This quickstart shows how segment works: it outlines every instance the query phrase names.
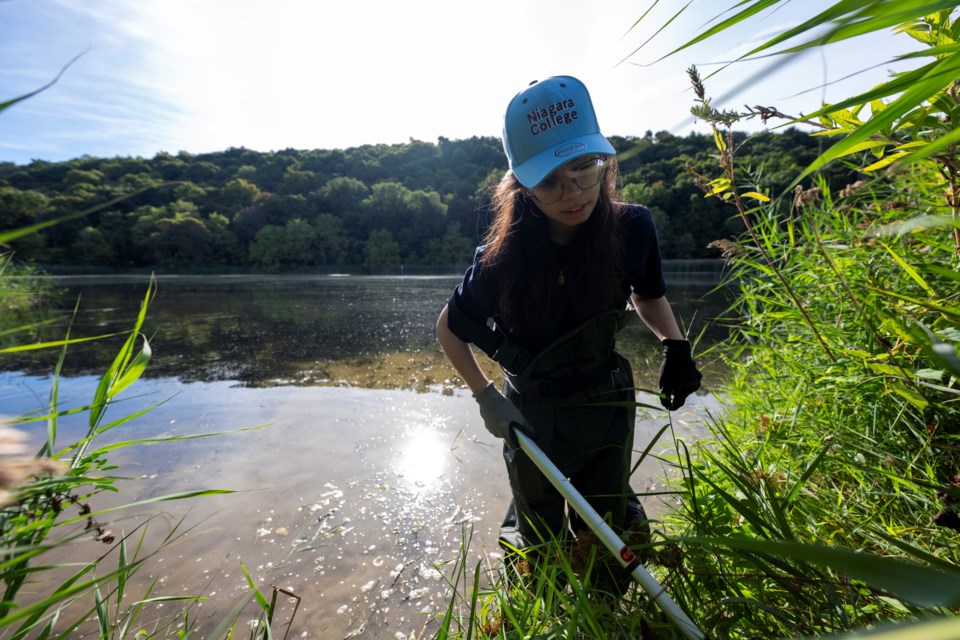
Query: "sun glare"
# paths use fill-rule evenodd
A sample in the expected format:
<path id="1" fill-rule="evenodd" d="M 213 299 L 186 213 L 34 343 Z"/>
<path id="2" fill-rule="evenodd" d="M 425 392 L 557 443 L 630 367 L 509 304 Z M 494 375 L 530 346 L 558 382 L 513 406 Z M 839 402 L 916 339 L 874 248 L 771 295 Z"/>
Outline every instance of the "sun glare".
<path id="1" fill-rule="evenodd" d="M 413 427 L 408 435 L 403 438 L 402 448 L 394 464 L 394 470 L 398 477 L 408 483 L 411 490 L 423 490 L 435 487 L 444 474 L 450 457 L 449 444 L 443 441 L 439 434 L 427 428 L 419 427 Z"/>

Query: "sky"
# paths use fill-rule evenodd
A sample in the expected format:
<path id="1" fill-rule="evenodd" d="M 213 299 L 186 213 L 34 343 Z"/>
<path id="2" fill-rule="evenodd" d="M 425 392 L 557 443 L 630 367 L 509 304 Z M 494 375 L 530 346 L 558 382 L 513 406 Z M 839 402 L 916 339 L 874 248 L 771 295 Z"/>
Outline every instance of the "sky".
<path id="1" fill-rule="evenodd" d="M 0 113 L 0 162 L 61 161 L 81 156 L 150 158 L 160 152 L 206 153 L 239 146 L 255 150 L 352 148 L 359 145 L 500 135 L 505 105 L 531 81 L 555 75 L 575 75 L 588 86 L 604 134 L 634 137 L 663 130 L 679 135 L 708 129 L 689 115 L 692 97 L 685 69 L 695 63 L 705 76 L 777 32 L 834 3 L 826 0 L 797 0 L 754 18 L 737 32 L 662 60 L 657 60 L 711 22 L 732 0 L 694 0 L 687 12 L 656 34 L 688 0 L 548 0 L 486 0 L 475 2 L 443 0 L 0 0 L 0 103 L 50 83 L 71 59 L 80 56 L 51 88 Z M 886 63 L 896 54 L 912 50 L 911 41 L 904 35 L 881 34 L 799 57 L 778 71 L 764 71 L 771 61 L 742 63 L 726 68 L 705 83 L 717 106 L 738 109 L 745 104 L 775 106 L 787 114 L 806 113 L 886 80 L 890 71 L 908 68 Z M 870 70 L 836 84 L 830 84 L 866 68 Z M 654 10 L 636 25 L 651 4 Z"/>

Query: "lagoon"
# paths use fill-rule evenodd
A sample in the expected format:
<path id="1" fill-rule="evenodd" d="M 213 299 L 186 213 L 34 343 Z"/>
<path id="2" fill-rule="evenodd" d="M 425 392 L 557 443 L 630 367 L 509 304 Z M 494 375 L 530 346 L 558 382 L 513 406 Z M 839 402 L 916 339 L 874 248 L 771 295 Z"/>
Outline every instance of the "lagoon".
<path id="1" fill-rule="evenodd" d="M 273 584 L 301 597 L 288 637 L 312 638 L 407 638 L 430 629 L 430 614 L 443 610 L 450 596 L 444 577 L 465 546 L 468 566 L 492 567 L 500 559 L 495 536 L 509 494 L 498 445 L 485 431 L 475 405 L 443 358 L 433 336 L 436 317 L 459 276 L 160 276 L 144 329 L 155 351 L 146 378 L 133 385 L 110 410 L 115 418 L 153 407 L 146 415 L 105 435 L 111 441 L 229 432 L 219 436 L 124 448 L 109 457 L 125 480 L 120 494 L 97 495 L 95 510 L 174 493 L 208 488 L 229 489 L 235 493 L 111 513 L 102 517 L 115 533 L 129 532 L 149 520 L 149 542 L 156 545 L 175 526 L 178 535 L 139 576 L 144 583 L 156 579 L 164 595 L 206 594 L 191 617 L 207 633 L 249 596 L 244 567 L 268 596 Z M 39 338 L 62 337 L 68 310 L 79 307 L 70 333 L 75 337 L 108 334 L 131 326 L 148 283 L 144 276 L 87 276 L 55 279 L 62 292 L 52 325 Z M 49 351 L 0 361 L 0 413 L 12 416 L 44 411 L 57 352 Z M 60 385 L 60 408 L 85 405 L 122 339 L 112 338 L 68 350 Z M 671 283 L 670 299 L 692 334 L 703 333 L 706 341 L 722 340 L 727 331 L 719 322 L 727 303 L 708 283 Z M 637 320 L 622 337 L 620 349 L 634 361 L 640 387 L 653 387 L 658 363 L 657 344 Z M 692 441 L 702 435 L 702 419 L 717 403 L 708 392 L 722 374 L 706 366 L 704 391 L 671 417 L 678 436 Z M 659 462 L 647 458 L 634 475 L 634 486 L 652 514 L 658 509 L 664 471 Z M 642 449 L 668 419 L 664 411 L 640 409 L 636 447 Z M 103 553 L 103 545 L 86 537 L 70 544 L 73 559 Z M 76 416 L 61 419 L 59 442 L 64 445 L 84 429 Z M 254 618 L 257 608 L 247 605 L 242 622 Z M 281 615 L 293 614 L 293 602 L 285 599 Z M 657 403 L 642 391 L 637 400 Z M 44 423 L 34 423 L 36 441 Z"/>

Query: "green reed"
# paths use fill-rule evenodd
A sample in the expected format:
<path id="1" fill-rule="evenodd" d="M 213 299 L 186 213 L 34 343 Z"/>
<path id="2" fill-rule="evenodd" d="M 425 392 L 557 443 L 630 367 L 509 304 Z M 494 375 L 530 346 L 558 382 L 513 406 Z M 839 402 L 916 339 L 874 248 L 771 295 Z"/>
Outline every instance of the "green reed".
<path id="1" fill-rule="evenodd" d="M 735 207 L 748 230 L 742 241 L 722 243 L 739 295 L 730 315 L 738 319 L 731 344 L 717 350 L 735 373 L 725 389 L 726 410 L 712 421 L 712 440 L 697 445 L 694 456 L 681 451 L 676 463 L 684 472 L 682 508 L 665 519 L 683 544 L 686 588 L 700 596 L 699 620 L 719 638 L 819 637 L 894 621 L 956 616 L 960 606 L 960 548 L 957 544 L 956 510 L 960 500 L 960 393 L 958 265 L 950 174 L 935 158 L 835 189 L 822 179 L 779 200 L 742 193 L 761 180 L 736 164 L 730 128 L 737 119 L 726 113 L 714 120 L 722 177 L 696 176 L 708 195 L 723 197 Z M 705 119 L 712 113 L 695 70 L 690 70 Z M 914 638 L 914 627 L 895 631 Z"/>
<path id="2" fill-rule="evenodd" d="M 122 506 L 98 508 L 98 498 L 103 492 L 117 492 L 119 479 L 109 458 L 113 451 L 140 445 L 222 435 L 217 433 L 157 438 L 143 438 L 101 445 L 103 434 L 134 422 L 157 406 L 129 415 L 115 416 L 111 409 L 116 399 L 143 376 L 151 356 L 151 346 L 141 330 L 156 287 L 151 280 L 132 328 L 126 334 L 75 337 L 68 326 L 62 339 L 37 343 L 34 337 L 37 328 L 55 321 L 37 312 L 51 288 L 35 269 L 14 263 L 12 254 L 0 255 L 0 303 L 5 309 L 0 356 L 30 350 L 48 350 L 54 362 L 46 409 L 0 425 L 0 444 L 5 452 L 0 461 L 0 561 L 0 638 L 66 638 L 93 625 L 99 638 L 187 638 L 192 628 L 191 613 L 203 595 L 156 595 L 157 580 L 134 589 L 134 577 L 162 551 L 177 541 L 181 522 L 150 550 L 145 548 L 146 523 L 129 532 L 111 530 L 108 520 L 114 513 L 162 502 L 231 493 L 227 490 L 202 489 L 155 497 Z M 83 406 L 62 406 L 60 396 L 60 372 L 72 345 L 93 340 L 119 340 L 121 344 L 113 361 L 107 365 L 92 398 Z M 86 416 L 87 432 L 75 442 L 60 443 L 60 420 Z M 266 621 L 250 633 L 251 638 L 269 633 L 273 606 L 256 599 Z M 43 442 L 36 454 L 27 454 L 22 440 L 39 429 Z M 226 620 L 218 637 L 235 638 L 239 608 L 232 620 Z M 173 602 L 182 605 L 167 615 L 158 615 L 156 607 Z M 0 231 L 0 242 L 23 235 L 23 230 Z M 93 557 L 65 562 L 63 557 Z"/>
<path id="3" fill-rule="evenodd" d="M 114 450 L 162 440 L 145 438 L 100 446 L 101 436 L 111 430 L 128 424 L 149 411 L 114 418 L 108 410 L 117 397 L 143 375 L 150 357 L 150 345 L 140 332 L 154 288 L 150 283 L 133 327 L 123 339 L 115 359 L 108 367 L 88 405 L 63 407 L 59 397 L 59 373 L 71 344 L 88 338 L 72 338 L 69 331 L 63 340 L 40 344 L 17 344 L 0 349 L 0 354 L 32 349 L 50 349 L 55 360 L 46 412 L 21 417 L 2 427 L 5 437 L 42 428 L 45 438 L 37 454 L 6 455 L 0 462 L 3 469 L 3 499 L 0 505 L 0 583 L 4 589 L 0 607 L 0 633 L 5 637 L 68 637 L 89 620 L 95 620 L 101 638 L 180 636 L 191 627 L 188 612 L 203 597 L 155 595 L 156 581 L 146 587 L 145 592 L 133 595 L 130 585 L 134 577 L 155 555 L 178 540 L 180 524 L 174 527 L 155 548 L 148 551 L 144 548 L 145 524 L 130 532 L 112 530 L 107 520 L 117 511 L 168 501 L 223 494 L 226 490 L 204 489 L 160 496 L 118 507 L 98 508 L 98 495 L 119 490 L 108 456 Z M 63 444 L 58 440 L 60 419 L 87 415 L 88 430 L 80 440 Z M 185 602 L 184 609 L 159 620 L 152 606 L 167 602 Z M 70 548 L 70 557 L 93 556 L 93 560 L 54 561 Z M 23 326 L 17 335 L 29 335 L 29 326 Z M 184 437 L 167 437 L 163 442 L 173 442 Z"/>
<path id="4" fill-rule="evenodd" d="M 512 551 L 507 559 L 487 556 L 471 567 L 467 562 L 470 551 L 471 532 L 465 530 L 458 557 L 437 568 L 446 576 L 451 594 L 446 611 L 434 614 L 435 638 L 607 638 L 674 637 L 674 625 L 634 582 L 627 580 L 621 583 L 626 590 L 621 596 L 612 584 L 626 577 L 619 563 L 589 533 L 576 542 L 551 539 L 521 551 Z M 658 561 L 653 568 L 661 585 L 672 593 L 677 574 Z M 629 544 L 636 553 L 657 554 L 653 550 L 665 544 L 664 539 L 651 542 Z M 672 556 L 672 547 L 665 546 L 665 557 Z"/>

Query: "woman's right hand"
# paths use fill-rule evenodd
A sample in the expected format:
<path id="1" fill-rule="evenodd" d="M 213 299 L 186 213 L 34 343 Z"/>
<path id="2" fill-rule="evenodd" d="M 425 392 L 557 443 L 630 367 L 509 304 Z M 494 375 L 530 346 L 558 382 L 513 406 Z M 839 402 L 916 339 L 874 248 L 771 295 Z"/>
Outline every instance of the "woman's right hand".
<path id="1" fill-rule="evenodd" d="M 534 431 L 520 411 L 496 388 L 495 384 L 491 381 L 479 391 L 473 394 L 480 407 L 480 413 L 486 428 L 493 435 L 500 438 L 513 440 L 510 433 L 510 424 L 515 422 L 529 432 Z"/>

